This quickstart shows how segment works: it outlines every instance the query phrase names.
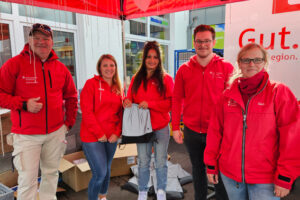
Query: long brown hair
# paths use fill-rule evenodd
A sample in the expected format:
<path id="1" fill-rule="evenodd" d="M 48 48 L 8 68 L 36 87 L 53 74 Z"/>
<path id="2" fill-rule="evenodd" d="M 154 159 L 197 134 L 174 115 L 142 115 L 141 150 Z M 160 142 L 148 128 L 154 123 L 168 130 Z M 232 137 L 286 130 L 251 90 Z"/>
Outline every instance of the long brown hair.
<path id="1" fill-rule="evenodd" d="M 116 91 L 121 94 L 121 83 L 119 78 L 118 71 L 117 63 L 115 59 L 112 55 L 108 54 L 103 54 L 99 59 L 96 66 L 96 69 L 99 75 L 102 77 L 101 71 L 100 69 L 102 62 L 104 59 L 108 59 L 114 62 L 115 66 L 116 66 L 115 73 L 112 79 L 112 87 L 113 85 L 112 89 L 118 90 Z"/>
<path id="2" fill-rule="evenodd" d="M 164 74 L 164 70 L 161 57 L 160 45 L 158 42 L 154 41 L 147 41 L 145 45 L 143 51 L 143 58 L 142 63 L 139 68 L 135 75 L 134 81 L 132 87 L 132 92 L 136 94 L 138 90 L 138 89 L 142 82 L 144 83 L 144 89 L 147 90 L 147 73 L 146 64 L 145 64 L 148 54 L 148 52 L 152 49 L 156 51 L 159 62 L 152 76 L 152 77 L 156 79 L 158 83 L 158 90 L 161 95 L 165 95 L 165 87 L 163 83 Z"/>

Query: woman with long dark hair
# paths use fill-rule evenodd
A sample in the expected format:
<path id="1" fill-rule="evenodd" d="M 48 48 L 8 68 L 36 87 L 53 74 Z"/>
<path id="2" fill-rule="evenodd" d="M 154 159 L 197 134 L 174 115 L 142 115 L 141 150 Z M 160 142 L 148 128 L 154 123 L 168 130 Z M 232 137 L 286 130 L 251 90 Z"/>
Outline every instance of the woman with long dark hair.
<path id="1" fill-rule="evenodd" d="M 97 200 L 100 194 L 100 200 L 106 200 L 106 195 L 109 185 L 111 164 L 117 145 L 117 140 L 121 134 L 122 114 L 122 91 L 117 69 L 117 64 L 115 59 L 112 55 L 106 54 L 101 56 L 97 64 L 96 68 L 99 75 L 95 75 L 92 79 L 87 80 L 80 96 L 80 102 L 82 113 L 82 120 L 80 134 L 83 146 L 83 149 L 92 172 L 92 177 L 89 183 L 88 190 L 88 200 Z"/>
<path id="2" fill-rule="evenodd" d="M 140 67 L 132 79 L 129 87 L 128 92 L 123 104 L 124 107 L 130 107 L 134 103 L 138 104 L 139 108 L 151 110 L 150 111 L 151 124 L 157 141 L 153 141 L 146 143 L 137 143 L 138 155 L 138 185 L 139 193 L 138 200 L 147 200 L 148 185 L 150 174 L 149 170 L 152 151 L 152 147 L 154 148 L 155 162 L 155 166 L 157 181 L 157 200 L 166 200 L 166 193 L 165 193 L 167 182 L 167 150 L 169 142 L 169 124 L 170 117 L 169 113 L 171 109 L 171 101 L 174 83 L 172 77 L 165 72 L 162 63 L 160 45 L 155 41 L 150 41 L 145 44 L 143 51 L 143 59 Z"/>

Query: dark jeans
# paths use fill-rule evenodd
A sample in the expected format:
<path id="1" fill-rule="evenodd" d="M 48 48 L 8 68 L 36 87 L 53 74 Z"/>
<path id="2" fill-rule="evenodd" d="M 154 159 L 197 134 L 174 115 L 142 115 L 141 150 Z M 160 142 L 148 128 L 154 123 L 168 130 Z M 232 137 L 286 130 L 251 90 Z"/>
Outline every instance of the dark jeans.
<path id="1" fill-rule="evenodd" d="M 207 198 L 207 183 L 206 170 L 204 162 L 204 150 L 206 146 L 206 134 L 200 134 L 192 130 L 185 126 L 184 129 L 184 142 L 188 151 L 192 165 L 192 172 L 194 188 L 195 196 L 194 195 L 195 200 L 206 200 Z M 221 176 L 219 174 L 219 183 L 215 185 L 216 197 L 217 200 L 228 200 L 227 194 L 223 183 L 221 179 Z"/>
<path id="2" fill-rule="evenodd" d="M 101 142 L 92 142 L 88 143 L 82 142 L 84 152 L 92 172 L 92 177 L 89 183 L 88 190 L 88 199 L 91 200 L 97 200 L 98 198 L 98 194 L 100 194 L 105 195 L 107 192 L 109 184 L 110 179 L 110 175 L 111 165 L 115 151 L 116 151 L 117 143 Z"/>

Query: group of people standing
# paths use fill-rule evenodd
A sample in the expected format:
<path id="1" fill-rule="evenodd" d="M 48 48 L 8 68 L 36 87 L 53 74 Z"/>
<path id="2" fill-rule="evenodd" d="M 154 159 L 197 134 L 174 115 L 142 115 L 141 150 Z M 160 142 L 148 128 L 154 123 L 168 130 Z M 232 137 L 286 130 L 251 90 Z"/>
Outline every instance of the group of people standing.
<path id="1" fill-rule="evenodd" d="M 299 106 L 293 93 L 283 84 L 270 81 L 267 71 L 268 61 L 267 51 L 258 44 L 251 43 L 243 47 L 237 57 L 238 69 L 234 74 L 232 65 L 212 52 L 216 41 L 214 29 L 207 25 L 200 25 L 194 29 L 194 45 L 196 54 L 180 67 L 176 75 L 174 84 L 173 78 L 164 71 L 159 43 L 152 41 L 146 42 L 143 52 L 141 65 L 132 79 L 126 97 L 123 91 L 118 74 L 117 62 L 113 56 L 108 54 L 102 55 L 96 65 L 97 75 L 86 81 L 79 98 L 82 114 L 80 135 L 84 152 L 93 174 L 88 187 L 88 200 L 106 200 L 110 177 L 110 168 L 117 145 L 117 140 L 121 137 L 123 108 L 130 108 L 134 102 L 141 109 L 149 109 L 152 127 L 156 140 L 137 144 L 138 156 L 138 200 L 146 200 L 150 173 L 149 169 L 152 152 L 154 151 L 155 168 L 157 179 L 157 200 L 166 200 L 167 174 L 168 174 L 167 153 L 170 135 L 169 124 L 171 110 L 173 137 L 178 144 L 185 143 L 192 165 L 195 200 L 207 199 L 207 180 L 215 185 L 217 199 L 271 199 L 278 199 L 287 195 L 291 189 L 294 181 L 300 174 L 300 160 L 298 143 L 300 139 L 299 120 Z M 56 199 L 55 194 L 58 176 L 57 169 L 66 147 L 65 134 L 75 122 L 77 107 L 77 94 L 71 74 L 58 58 L 53 50 L 53 39 L 51 28 L 42 24 L 34 24 L 30 30 L 29 40 L 21 54 L 7 61 L 0 69 L 0 106 L 11 109 L 14 154 L 14 163 L 19 173 L 18 184 L 18 200 L 36 200 L 37 180 L 39 165 L 41 170 L 40 199 L 47 200 Z M 180 129 L 181 116 L 184 123 L 184 134 Z"/>

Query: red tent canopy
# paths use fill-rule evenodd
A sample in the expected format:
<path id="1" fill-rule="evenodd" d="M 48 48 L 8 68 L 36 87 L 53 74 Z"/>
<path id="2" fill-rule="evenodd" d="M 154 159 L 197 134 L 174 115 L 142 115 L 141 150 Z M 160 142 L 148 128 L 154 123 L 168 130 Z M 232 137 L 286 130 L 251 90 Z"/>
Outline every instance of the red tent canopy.
<path id="1" fill-rule="evenodd" d="M 221 5 L 246 0 L 5 0 L 3 1 L 42 7 L 56 9 L 85 14 L 112 18 L 119 19 L 129 19 L 143 17 L 148 16 L 159 15 L 186 10 L 190 10 L 199 8 L 206 7 Z"/>

